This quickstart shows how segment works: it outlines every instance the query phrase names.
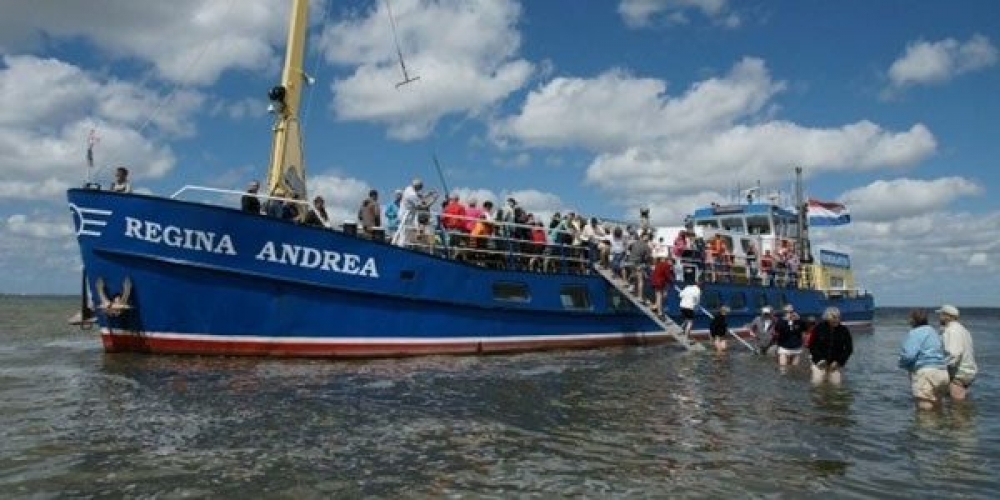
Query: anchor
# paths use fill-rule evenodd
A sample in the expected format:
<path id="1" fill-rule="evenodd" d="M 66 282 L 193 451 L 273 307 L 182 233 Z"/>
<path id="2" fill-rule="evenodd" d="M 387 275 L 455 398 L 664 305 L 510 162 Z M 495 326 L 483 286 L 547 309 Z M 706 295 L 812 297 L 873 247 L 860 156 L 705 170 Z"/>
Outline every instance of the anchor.
<path id="1" fill-rule="evenodd" d="M 110 317 L 118 317 L 133 307 L 129 303 L 132 287 L 132 283 L 130 277 L 126 276 L 123 280 L 120 293 L 116 294 L 109 300 L 104 278 L 99 276 L 95 282 L 95 286 L 100 302 L 99 309 L 103 311 Z"/>

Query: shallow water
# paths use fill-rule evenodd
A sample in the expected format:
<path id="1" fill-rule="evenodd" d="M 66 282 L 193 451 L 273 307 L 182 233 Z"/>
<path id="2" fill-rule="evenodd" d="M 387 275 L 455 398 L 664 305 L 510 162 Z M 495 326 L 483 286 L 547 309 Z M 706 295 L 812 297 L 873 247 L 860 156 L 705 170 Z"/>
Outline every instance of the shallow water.
<path id="1" fill-rule="evenodd" d="M 458 497 L 798 497 L 825 492 L 837 497 L 986 497 L 999 490 L 1000 426 L 996 376 L 990 370 L 1000 361 L 999 310 L 963 311 L 964 322 L 973 333 L 982 374 L 973 388 L 973 401 L 932 412 L 916 412 L 909 398 L 907 378 L 895 365 L 898 346 L 905 329 L 905 310 L 879 310 L 873 332 L 855 332 L 856 352 L 842 387 L 810 386 L 806 366 L 783 373 L 773 363 L 732 346 L 729 354 L 685 353 L 661 346 L 486 357 L 438 357 L 366 361 L 285 360 L 104 354 L 94 332 L 80 332 L 64 324 L 76 305 L 75 299 L 0 297 L 0 492 L 14 498 L 97 497 L 215 498 L 241 496 L 291 498 L 370 497 L 395 498 Z"/>

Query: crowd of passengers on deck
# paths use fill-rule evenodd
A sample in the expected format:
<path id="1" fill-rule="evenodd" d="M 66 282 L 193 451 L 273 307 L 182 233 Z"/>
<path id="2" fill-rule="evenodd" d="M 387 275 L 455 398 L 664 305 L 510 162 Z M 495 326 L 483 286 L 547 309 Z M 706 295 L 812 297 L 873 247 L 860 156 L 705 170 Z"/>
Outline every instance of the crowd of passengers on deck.
<path id="1" fill-rule="evenodd" d="M 392 200 L 382 206 L 377 190 L 371 190 L 358 208 L 357 221 L 343 223 L 341 229 L 359 236 L 491 268 L 551 272 L 587 273 L 594 265 L 610 270 L 616 278 L 632 284 L 633 289 L 642 287 L 656 264 L 665 260 L 678 282 L 734 282 L 789 287 L 799 287 L 799 261 L 797 248 L 792 241 L 781 240 L 776 252 L 766 249 L 760 256 L 753 243 L 737 258 L 719 233 L 707 239 L 697 236 L 690 226 L 679 231 L 671 243 L 653 233 L 647 209 L 641 209 L 638 225 L 606 221 L 572 212 L 553 214 L 547 223 L 509 196 L 499 208 L 490 200 L 479 201 L 474 195 L 463 200 L 458 193 L 452 193 L 438 203 L 439 194 L 433 190 L 424 191 L 422 181 L 416 178 L 404 189 L 395 191 Z M 290 200 L 268 199 L 262 204 L 258 196 L 260 185 L 255 180 L 248 187 L 241 201 L 243 211 L 285 219 L 312 226 L 333 228 L 322 196 L 316 196 L 311 205 L 293 196 Z"/>

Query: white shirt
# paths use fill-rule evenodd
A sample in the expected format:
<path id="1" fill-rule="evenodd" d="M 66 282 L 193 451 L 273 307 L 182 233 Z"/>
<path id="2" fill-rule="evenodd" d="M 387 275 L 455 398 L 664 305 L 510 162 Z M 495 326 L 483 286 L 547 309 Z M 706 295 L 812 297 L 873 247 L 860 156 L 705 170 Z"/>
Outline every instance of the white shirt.
<path id="1" fill-rule="evenodd" d="M 691 284 L 682 289 L 679 295 L 680 299 L 680 308 L 693 310 L 700 304 L 701 290 L 697 285 Z"/>
<path id="2" fill-rule="evenodd" d="M 973 344 L 969 331 L 956 320 L 951 320 L 944 328 L 942 332 L 942 338 L 947 355 L 949 371 L 954 379 L 958 379 L 964 382 L 971 382 L 975 377 L 978 371 L 974 356 Z"/>

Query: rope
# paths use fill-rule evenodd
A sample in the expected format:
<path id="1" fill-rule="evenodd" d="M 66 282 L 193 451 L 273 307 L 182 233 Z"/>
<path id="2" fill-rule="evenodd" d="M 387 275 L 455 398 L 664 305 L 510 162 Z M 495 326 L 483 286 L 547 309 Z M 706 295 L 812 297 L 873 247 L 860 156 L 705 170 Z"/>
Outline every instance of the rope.
<path id="1" fill-rule="evenodd" d="M 136 131 L 140 136 L 166 104 L 172 100 L 181 87 L 180 83 L 175 82 L 167 95 L 160 99 L 145 120 Z M 188 74 L 201 60 L 212 45 L 206 43 L 185 68 L 182 74 Z M 229 0 L 222 18 L 228 18 L 234 4 L 236 0 Z M 101 165 L 92 173 L 96 177 L 106 165 Z M 119 157 L 112 157 L 112 160 L 107 163 L 112 165 L 119 162 Z M 140 81 L 140 88 L 145 85 L 149 77 L 148 75 Z"/>
<path id="2" fill-rule="evenodd" d="M 300 139 L 304 140 L 305 135 L 309 120 L 311 108 L 311 103 L 314 92 L 313 85 L 309 85 L 306 94 L 305 102 L 302 106 L 302 116 L 300 120 Z M 321 65 L 319 63 L 320 56 L 322 51 L 316 50 L 313 56 L 313 60 L 310 66 L 310 74 L 312 74 L 318 83 Z M 323 11 L 323 17 L 318 25 L 324 26 L 329 17 L 330 11 L 332 7 L 332 0 L 327 0 L 326 4 Z M 315 73 L 311 72 L 315 69 Z"/>

